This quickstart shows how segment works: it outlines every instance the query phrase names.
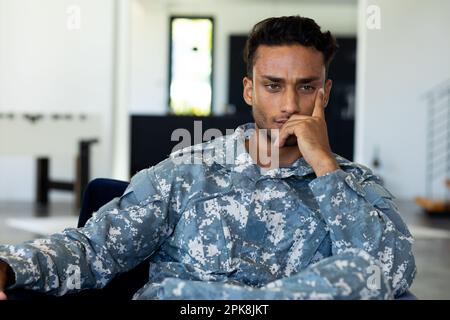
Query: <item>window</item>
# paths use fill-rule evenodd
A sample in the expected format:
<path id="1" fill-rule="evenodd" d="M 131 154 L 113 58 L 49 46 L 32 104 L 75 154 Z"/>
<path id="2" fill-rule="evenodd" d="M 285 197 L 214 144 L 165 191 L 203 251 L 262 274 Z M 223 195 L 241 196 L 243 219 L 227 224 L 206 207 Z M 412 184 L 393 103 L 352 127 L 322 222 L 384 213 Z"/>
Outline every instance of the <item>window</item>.
<path id="1" fill-rule="evenodd" d="M 169 73 L 169 106 L 171 114 L 180 115 L 189 115 L 206 116 L 211 114 L 212 106 L 212 98 L 213 94 L 212 83 L 213 49 L 213 18 L 209 17 L 171 17 L 170 22 L 170 50 Z"/>

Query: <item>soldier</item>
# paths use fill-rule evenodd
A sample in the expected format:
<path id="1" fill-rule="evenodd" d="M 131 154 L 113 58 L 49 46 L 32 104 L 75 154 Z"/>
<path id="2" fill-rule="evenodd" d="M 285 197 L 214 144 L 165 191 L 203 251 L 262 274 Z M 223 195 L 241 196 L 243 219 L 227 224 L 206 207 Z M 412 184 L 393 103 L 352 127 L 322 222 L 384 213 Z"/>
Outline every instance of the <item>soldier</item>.
<path id="1" fill-rule="evenodd" d="M 326 72 L 338 46 L 330 32 L 323 32 L 313 20 L 298 16 L 265 19 L 255 25 L 248 38 L 245 51 L 247 74 L 243 81 L 245 102 L 251 106 L 255 122 L 240 126 L 234 133 L 175 153 L 157 165 L 137 173 L 122 196 L 111 201 L 96 212 L 83 228 L 69 229 L 49 237 L 16 245 L 0 245 L 0 298 L 6 299 L 4 289 L 23 288 L 59 295 L 91 288 L 102 288 L 117 275 L 131 269 L 146 259 L 150 259 L 149 282 L 134 295 L 134 299 L 360 299 L 364 298 L 387 299 L 400 295 L 410 287 L 416 270 L 412 249 L 412 237 L 399 215 L 392 196 L 368 168 L 349 161 L 333 153 L 329 145 L 324 112 L 333 85 Z"/>

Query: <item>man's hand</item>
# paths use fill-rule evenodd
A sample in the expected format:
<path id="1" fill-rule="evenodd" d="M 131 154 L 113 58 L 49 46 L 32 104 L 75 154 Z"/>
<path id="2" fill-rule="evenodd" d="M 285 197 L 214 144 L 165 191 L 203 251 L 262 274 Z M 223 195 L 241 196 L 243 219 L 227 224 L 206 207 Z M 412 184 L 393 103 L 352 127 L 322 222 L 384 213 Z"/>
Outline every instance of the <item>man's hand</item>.
<path id="1" fill-rule="evenodd" d="M 289 119 L 283 126 L 275 143 L 275 146 L 283 147 L 287 139 L 292 135 L 296 136 L 299 149 L 306 162 L 310 164 L 318 177 L 339 169 L 339 167 L 333 155 L 330 147 L 328 138 L 324 112 L 325 105 L 324 100 L 324 89 L 320 88 L 316 94 L 314 110 L 311 116 L 297 115 L 292 115 Z"/>
<path id="2" fill-rule="evenodd" d="M 7 275 L 8 265 L 5 263 L 0 261 L 0 300 L 7 300 L 7 297 L 4 291 L 6 287 L 7 279 Z"/>

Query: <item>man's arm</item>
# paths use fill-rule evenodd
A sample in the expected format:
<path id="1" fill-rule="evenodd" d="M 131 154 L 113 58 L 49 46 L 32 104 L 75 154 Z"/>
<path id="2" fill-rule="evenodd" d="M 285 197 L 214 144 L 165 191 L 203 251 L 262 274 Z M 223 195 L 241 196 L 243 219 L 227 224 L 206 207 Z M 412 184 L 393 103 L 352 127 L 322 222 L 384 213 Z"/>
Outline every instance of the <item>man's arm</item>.
<path id="1" fill-rule="evenodd" d="M 409 288 L 415 275 L 416 269 L 412 249 L 413 238 L 400 217 L 398 210 L 393 201 L 393 197 L 385 188 L 380 185 L 377 177 L 367 168 L 361 167 L 351 172 L 345 172 L 339 169 L 317 178 L 310 183 L 310 187 L 319 205 L 320 212 L 329 228 L 332 241 L 332 250 L 334 255 L 339 254 L 348 248 L 356 248 L 364 250 L 374 257 L 384 275 L 389 282 L 393 291 L 396 296 L 401 294 Z"/>
<path id="2" fill-rule="evenodd" d="M 60 295 L 70 292 L 74 292 L 87 288 L 102 288 L 117 274 L 128 271 L 151 255 L 161 244 L 165 239 L 170 231 L 167 203 L 167 190 L 162 191 L 155 176 L 154 167 L 140 172 L 134 176 L 124 195 L 113 200 L 98 210 L 82 229 L 68 229 L 45 238 L 27 242 L 20 245 L 0 245 L 0 259 L 6 262 L 14 272 L 15 280 L 13 284 L 5 289 L 23 288 Z M 2 279 L 0 283 L 6 286 L 5 272 L 1 271 Z M 163 182 L 170 185 L 170 181 Z"/>
<path id="3" fill-rule="evenodd" d="M 395 295 L 401 294 L 411 285 L 416 269 L 412 249 L 412 237 L 399 215 L 390 193 L 379 184 L 376 177 L 367 169 L 361 167 L 359 175 L 355 169 L 355 175 L 345 172 L 340 168 L 331 151 L 329 144 L 324 111 L 326 104 L 323 87 L 317 91 L 312 116 L 298 115 L 293 115 L 285 124 L 281 130 L 275 145 L 283 146 L 287 138 L 291 135 L 295 135 L 300 152 L 316 174 L 317 178 L 311 182 L 310 187 L 316 198 L 320 208 L 321 213 L 330 229 L 334 255 L 342 253 L 346 249 L 355 248 L 364 250 L 373 256 L 382 268 L 384 274 L 391 285 Z"/>

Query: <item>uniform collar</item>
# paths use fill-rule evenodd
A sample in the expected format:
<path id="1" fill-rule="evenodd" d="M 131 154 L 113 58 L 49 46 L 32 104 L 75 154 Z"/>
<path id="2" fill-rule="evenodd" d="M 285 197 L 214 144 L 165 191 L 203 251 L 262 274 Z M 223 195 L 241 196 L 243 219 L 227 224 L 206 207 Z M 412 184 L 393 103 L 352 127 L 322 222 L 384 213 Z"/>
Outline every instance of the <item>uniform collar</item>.
<path id="1" fill-rule="evenodd" d="M 250 138 L 255 132 L 255 123 L 246 123 L 236 128 L 235 132 L 220 139 L 213 143 L 215 152 L 210 160 L 233 172 L 245 174 L 252 178 L 286 178 L 292 176 L 303 177 L 314 173 L 312 167 L 307 163 L 303 157 L 299 158 L 288 167 L 284 167 L 267 170 L 262 169 L 254 163 L 252 158 L 245 148 L 245 140 Z M 338 155 L 333 153 L 337 161 L 340 166 L 347 166 L 353 163 Z"/>

